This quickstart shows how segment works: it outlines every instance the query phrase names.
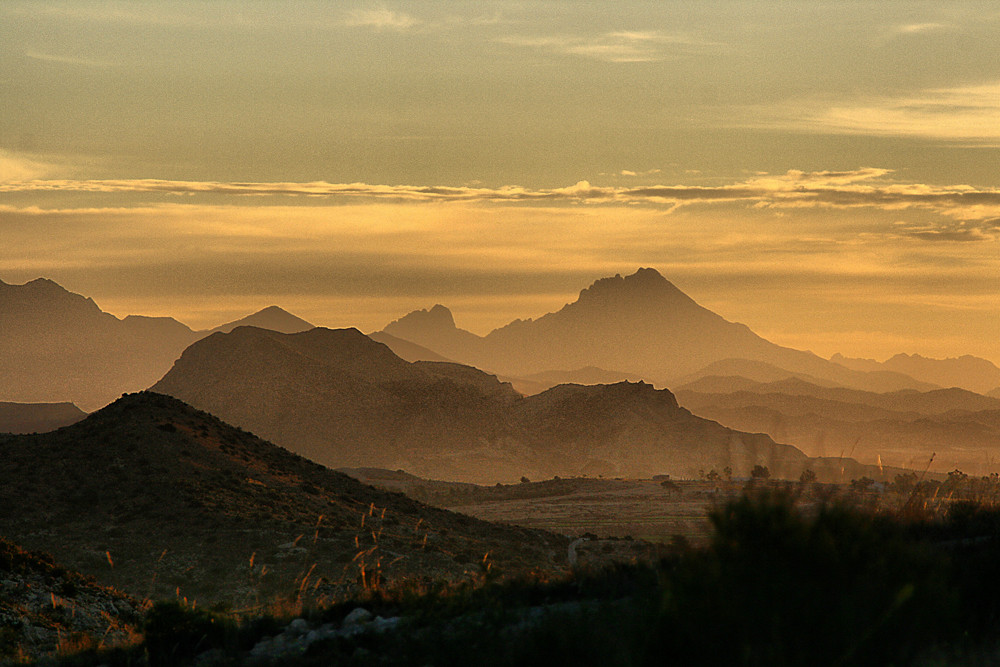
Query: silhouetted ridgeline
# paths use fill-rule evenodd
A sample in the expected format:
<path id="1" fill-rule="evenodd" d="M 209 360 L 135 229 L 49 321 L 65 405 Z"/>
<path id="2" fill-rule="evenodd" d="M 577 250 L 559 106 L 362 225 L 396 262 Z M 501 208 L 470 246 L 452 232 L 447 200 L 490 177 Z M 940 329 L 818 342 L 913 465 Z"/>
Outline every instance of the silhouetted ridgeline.
<path id="1" fill-rule="evenodd" d="M 20 434 L 51 431 L 77 422 L 86 417 L 86 413 L 81 410 L 71 403 L 20 403 L 0 402 L 0 433 L 7 433 Z"/>
<path id="2" fill-rule="evenodd" d="M 545 372 L 596 367 L 669 386 L 677 379 L 691 376 L 711 364 L 733 358 L 768 364 L 782 369 L 784 376 L 802 374 L 818 377 L 844 386 L 882 391 L 935 386 L 883 368 L 872 372 L 853 370 L 810 353 L 775 345 L 752 332 L 743 324 L 730 322 L 699 305 L 653 269 L 646 267 L 629 276 L 602 278 L 580 292 L 578 300 L 535 320 L 517 320 L 482 337 L 458 328 L 450 311 L 442 305 L 411 313 L 385 326 L 384 332 L 433 350 L 451 359 L 509 376 L 523 377 Z"/>
<path id="3" fill-rule="evenodd" d="M 51 280 L 37 279 L 22 285 L 11 285 L 0 281 L 0 380 L 0 401 L 31 402 L 72 402 L 88 411 L 101 408 L 125 392 L 143 389 L 160 379 L 187 345 L 212 332 L 198 332 L 171 318 L 131 316 L 121 319 L 102 311 L 93 300 L 66 290 Z M 308 323 L 275 307 L 270 307 L 236 322 L 220 326 L 217 330 L 228 330 L 240 324 L 256 325 L 291 332 L 312 328 Z"/>
<path id="4" fill-rule="evenodd" d="M 706 470 L 730 468 L 736 476 L 748 476 L 755 465 L 767 466 L 774 475 L 797 479 L 803 468 L 812 466 L 822 475 L 855 462 L 811 462 L 795 448 L 777 444 L 765 435 L 737 432 L 679 409 L 672 393 L 641 383 L 590 386 L 562 385 L 534 396 L 522 397 L 494 377 L 464 365 L 427 362 L 408 363 L 355 330 L 318 329 L 291 335 L 244 327 L 227 334 L 216 334 L 191 346 L 153 389 L 176 397 L 331 467 L 370 466 L 405 470 L 425 477 L 490 483 L 528 478 L 587 475 L 650 477 L 659 473 L 691 478 Z"/>

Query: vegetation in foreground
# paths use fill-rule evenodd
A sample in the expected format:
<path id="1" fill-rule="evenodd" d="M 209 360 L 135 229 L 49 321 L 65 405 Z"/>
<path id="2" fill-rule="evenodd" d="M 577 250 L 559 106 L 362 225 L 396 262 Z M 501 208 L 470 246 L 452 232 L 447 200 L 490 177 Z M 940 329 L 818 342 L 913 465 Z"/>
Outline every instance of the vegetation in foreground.
<path id="1" fill-rule="evenodd" d="M 670 555 L 656 562 L 621 565 L 550 580 L 491 581 L 487 563 L 479 585 L 374 589 L 365 596 L 317 609 L 291 605 L 273 615 L 244 617 L 167 602 L 157 603 L 146 617 L 143 642 L 111 651 L 86 651 L 57 658 L 61 665 L 270 665 L 553 665 L 946 665 L 993 664 L 1000 653 L 1000 509 L 970 502 L 953 502 L 943 514 L 934 517 L 914 511 L 885 512 L 834 502 L 803 508 L 791 492 L 761 489 L 728 501 L 712 513 L 713 537 L 706 548 L 694 550 L 677 543 Z"/>

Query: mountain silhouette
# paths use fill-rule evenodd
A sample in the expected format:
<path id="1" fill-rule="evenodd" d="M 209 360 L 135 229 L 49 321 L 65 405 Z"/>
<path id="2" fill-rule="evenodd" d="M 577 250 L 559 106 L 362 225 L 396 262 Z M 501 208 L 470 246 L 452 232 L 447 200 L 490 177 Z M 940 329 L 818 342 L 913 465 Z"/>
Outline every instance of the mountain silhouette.
<path id="1" fill-rule="evenodd" d="M 292 335 L 241 326 L 229 334 L 216 334 L 191 345 L 153 390 L 169 394 L 330 467 L 373 467 L 404 470 L 424 477 L 486 483 L 555 476 L 604 475 L 696 477 L 703 470 L 730 468 L 746 476 L 754 465 L 767 465 L 776 476 L 796 477 L 809 462 L 802 453 L 764 436 L 738 432 L 697 417 L 677 405 L 672 393 L 641 382 L 594 386 L 562 385 L 533 396 L 522 397 L 507 384 L 472 367 L 442 362 L 407 362 L 354 329 L 317 329 Z"/>
<path id="2" fill-rule="evenodd" d="M 173 318 L 130 315 L 121 319 L 102 311 L 92 299 L 70 292 L 51 280 L 40 278 L 21 285 L 11 285 L 0 281 L 0 370 L 0 401 L 31 403 L 72 402 L 88 411 L 104 406 L 125 392 L 142 389 L 160 379 L 187 346 L 212 332 L 193 330 Z M 289 331 L 312 327 L 308 323 L 276 307 L 270 307 L 219 329 L 231 328 L 243 321 Z"/>
<path id="3" fill-rule="evenodd" d="M 870 465 L 879 461 L 887 465 L 923 469 L 934 456 L 933 470 L 944 472 L 959 468 L 968 473 L 985 474 L 1000 471 L 1000 432 L 1000 400 L 957 388 L 921 392 L 909 391 L 878 393 L 818 386 L 795 378 L 772 383 L 755 383 L 745 378 L 715 378 L 702 379 L 678 388 L 677 400 L 694 413 L 737 429 L 766 433 L 776 440 L 794 445 L 810 456 L 850 456 Z"/>
<path id="4" fill-rule="evenodd" d="M 873 371 L 886 370 L 905 374 L 920 380 L 943 387 L 960 387 L 979 393 L 987 393 L 1000 385 L 1000 369 L 990 361 L 969 355 L 964 355 L 958 358 L 938 359 L 929 358 L 916 354 L 898 354 L 883 362 L 867 359 L 848 358 L 836 353 L 830 360 L 846 367 L 863 371 Z"/>
<path id="5" fill-rule="evenodd" d="M 277 331 L 283 333 L 296 333 L 315 328 L 312 324 L 292 314 L 277 306 L 272 305 L 238 320 L 224 324 L 204 332 L 198 332 L 207 335 L 220 332 L 227 333 L 240 326 L 250 326 Z"/>
<path id="6" fill-rule="evenodd" d="M 456 327 L 451 311 L 438 304 L 428 311 L 416 311 L 385 326 L 384 332 L 426 347 L 455 360 L 509 376 L 525 377 L 558 369 L 570 369 L 594 366 L 613 369 L 666 386 L 725 359 L 739 359 L 770 364 L 788 375 L 808 375 L 845 386 L 884 391 L 925 386 L 904 375 L 885 371 L 869 373 L 849 369 L 810 353 L 779 346 L 759 337 L 743 324 L 730 322 L 701 306 L 652 268 L 643 268 L 631 275 L 602 278 L 580 292 L 578 300 L 535 320 L 517 320 L 482 337 Z"/>
<path id="7" fill-rule="evenodd" d="M 451 360 L 441 355 L 434 351 L 411 342 L 391 335 L 384 332 L 375 332 L 367 335 L 370 339 L 383 344 L 390 348 L 396 355 L 405 360 L 410 362 L 423 361 L 432 361 L 451 362 Z"/>
<path id="8" fill-rule="evenodd" d="M 0 402 L 0 433 L 8 433 L 19 434 L 48 432 L 78 422 L 88 415 L 72 403 L 22 403 Z"/>
<path id="9" fill-rule="evenodd" d="M 567 539 L 538 531 L 492 524 L 427 506 L 400 495 L 379 491 L 226 424 L 171 397 L 145 392 L 126 396 L 76 424 L 49 434 L 0 437 L 0 533 L 26 548 L 51 553 L 63 564 L 140 598 L 175 597 L 175 591 L 206 606 L 216 602 L 245 605 L 263 597 L 302 590 L 302 577 L 310 572 L 308 590 L 327 597 L 358 587 L 361 562 L 390 580 L 460 578 L 477 571 L 486 551 L 497 568 L 512 574 L 534 568 L 552 572 L 559 568 L 552 555 L 566 554 Z"/>
<path id="10" fill-rule="evenodd" d="M 0 362 L 0 400 L 23 402 L 53 402 L 72 401 L 86 410 L 97 409 L 126 390 L 142 388 L 156 381 L 182 350 L 198 337 L 188 327 L 170 318 L 128 317 L 121 319 L 102 311 L 93 300 L 69 292 L 51 280 L 40 279 L 21 285 L 10 285 L 0 282 Z"/>

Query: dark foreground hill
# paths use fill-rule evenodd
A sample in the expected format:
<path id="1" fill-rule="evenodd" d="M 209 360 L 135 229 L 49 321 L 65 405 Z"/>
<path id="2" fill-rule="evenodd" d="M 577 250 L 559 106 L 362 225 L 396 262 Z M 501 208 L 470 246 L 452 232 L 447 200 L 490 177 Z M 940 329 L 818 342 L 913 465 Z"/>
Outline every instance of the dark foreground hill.
<path id="1" fill-rule="evenodd" d="M 765 435 L 738 432 L 697 417 L 679 406 L 671 393 L 640 382 L 592 386 L 562 385 L 530 397 L 521 397 L 506 384 L 471 367 L 445 363 L 403 361 L 384 346 L 353 330 L 316 329 L 291 336 L 244 326 L 229 334 L 217 334 L 192 345 L 153 390 L 169 394 L 331 467 L 374 467 L 400 469 L 429 478 L 486 483 L 580 475 L 646 477 L 662 474 L 691 478 L 705 471 L 731 469 L 736 476 L 748 476 L 755 465 L 767 466 L 774 476 L 797 478 L 805 467 L 841 470 L 842 464 L 811 462 L 797 449 L 778 444 Z"/>
<path id="2" fill-rule="evenodd" d="M 0 533 L 25 547 L 53 554 L 62 563 L 140 598 L 180 595 L 207 603 L 222 601 L 245 606 L 265 597 L 306 592 L 321 595 L 382 580 L 480 577 L 484 556 L 500 573 L 555 568 L 566 558 L 566 540 L 547 533 L 491 524 L 420 504 L 401 495 L 380 491 L 288 452 L 169 397 L 149 392 L 126 396 L 75 425 L 44 435 L 0 436 Z"/>

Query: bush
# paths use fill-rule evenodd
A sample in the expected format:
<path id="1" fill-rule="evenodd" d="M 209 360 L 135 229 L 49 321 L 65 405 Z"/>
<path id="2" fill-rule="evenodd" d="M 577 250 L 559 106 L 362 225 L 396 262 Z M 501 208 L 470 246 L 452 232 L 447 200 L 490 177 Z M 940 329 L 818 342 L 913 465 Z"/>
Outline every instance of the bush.
<path id="1" fill-rule="evenodd" d="M 225 645 L 227 640 L 235 641 L 236 627 L 232 621 L 204 610 L 195 609 L 177 601 L 163 601 L 155 604 L 148 614 L 145 623 L 145 645 L 152 665 L 174 665 L 182 663 L 211 648 Z"/>
<path id="2" fill-rule="evenodd" d="M 679 664 L 716 664 L 779 667 L 783 665 L 877 665 L 902 664 L 937 639 L 950 636 L 957 618 L 957 597 L 949 585 L 949 566 L 943 556 L 904 534 L 901 524 L 839 506 L 821 507 L 812 519 L 799 514 L 788 494 L 770 493 L 736 500 L 710 515 L 716 533 L 708 550 L 684 559 L 666 580 L 657 654 L 674 656 Z"/>

